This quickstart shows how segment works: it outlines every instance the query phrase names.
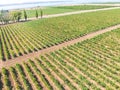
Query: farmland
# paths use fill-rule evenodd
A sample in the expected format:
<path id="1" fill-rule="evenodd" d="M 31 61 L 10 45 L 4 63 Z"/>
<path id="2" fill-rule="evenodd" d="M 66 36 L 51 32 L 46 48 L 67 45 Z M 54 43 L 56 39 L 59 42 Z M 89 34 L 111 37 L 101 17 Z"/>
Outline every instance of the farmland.
<path id="1" fill-rule="evenodd" d="M 22 55 L 34 52 L 36 52 L 42 49 L 52 46 L 57 45 L 64 42 L 77 38 L 92 32 L 97 31 L 106 27 L 118 24 L 120 23 L 120 16 L 119 18 L 120 13 L 120 9 L 117 9 L 113 10 L 103 11 L 87 13 L 75 15 L 66 16 L 54 18 L 45 19 L 32 21 L 30 22 L 14 24 L 3 26 L 0 27 L 1 39 L 0 37 L 1 41 L 0 47 L 1 45 L 0 52 L 0 59 L 4 61 L 12 59 Z M 73 22 L 74 20 L 74 24 Z"/>
<path id="2" fill-rule="evenodd" d="M 74 6 L 67 6 L 41 7 L 28 9 L 24 12 L 24 16 L 26 16 L 25 13 L 26 11 L 29 19 L 24 20 L 19 17 L 21 15 L 21 11 L 10 12 L 11 16 L 12 12 L 15 17 L 14 23 L 7 23 L 7 17 L 8 13 L 3 15 L 6 22 L 0 25 L 0 90 L 120 90 L 120 8 L 110 8 L 111 6 L 104 6 L 84 5 L 80 6 L 76 5 Z M 43 17 L 44 18 L 33 19 L 30 17 L 34 17 L 37 9 L 39 16 L 42 7 L 44 15 L 48 16 L 47 18 Z M 82 12 L 82 10 L 85 10 L 85 13 L 76 13 L 70 14 L 74 11 Z M 65 16 L 64 12 L 72 12 L 66 16 Z M 102 11 L 96 11 L 95 9 L 102 9 Z M 86 12 L 86 10 L 91 10 L 91 12 Z M 54 17 L 57 13 L 59 17 Z M 53 14 L 53 17 L 49 17 L 50 15 Z M 59 15 L 60 12 L 63 16 Z M 15 21 L 20 18 L 21 20 Z M 101 8 L 108 8 L 104 9 Z"/>
<path id="3" fill-rule="evenodd" d="M 45 7 L 41 8 L 43 7 L 39 8 L 41 7 L 30 9 L 31 10 L 26 10 L 27 14 L 28 14 L 28 18 L 35 17 L 36 10 L 37 10 L 40 16 L 41 9 L 42 10 L 44 15 L 58 14 L 61 13 L 70 12 L 82 10 L 91 10 L 96 9 L 109 8 L 114 6 L 102 6 L 88 5 L 76 5 L 74 6 L 61 6 L 57 7 L 59 6 L 51 7 Z M 22 12 L 23 14 L 23 11 Z"/>
<path id="4" fill-rule="evenodd" d="M 104 90 L 102 89 L 111 90 L 119 90 L 120 88 L 120 76 L 119 78 L 120 70 L 120 59 L 120 29 L 115 30 L 98 36 L 92 39 L 81 42 L 74 45 L 70 46 L 64 48 L 41 56 L 27 62 L 25 62 L 21 64 L 17 64 L 7 69 L 3 68 L 0 74 L 0 79 L 1 77 L 0 84 L 0 90 L 2 87 L 6 90 L 10 90 L 14 89 L 21 90 L 43 90 L 41 89 L 48 90 L 79 90 L 90 90 L 88 89 L 97 90 Z"/>
<path id="5" fill-rule="evenodd" d="M 97 5 L 80 5 L 82 6 L 78 5 L 75 5 L 71 6 L 57 6 L 56 8 L 64 9 L 68 9 L 79 10 L 87 10 L 96 9 L 107 8 L 114 7 L 112 6 L 105 6 L 99 5 L 101 6 Z"/>

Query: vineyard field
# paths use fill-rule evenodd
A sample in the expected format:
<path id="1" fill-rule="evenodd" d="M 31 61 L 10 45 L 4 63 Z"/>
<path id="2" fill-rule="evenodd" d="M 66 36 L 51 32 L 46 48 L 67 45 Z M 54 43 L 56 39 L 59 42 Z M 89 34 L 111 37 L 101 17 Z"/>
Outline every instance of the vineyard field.
<path id="1" fill-rule="evenodd" d="M 45 48 L 60 44 L 61 43 L 77 38 L 85 35 L 89 33 L 97 31 L 107 27 L 115 25 L 120 23 L 120 9 L 114 9 L 116 10 L 101 11 L 88 13 L 73 15 L 60 17 L 54 18 L 45 19 L 32 21 L 24 23 L 19 23 L 3 26 L 0 27 L 0 59 L 4 61 L 15 58 L 22 55 L 38 51 Z"/>
<path id="2" fill-rule="evenodd" d="M 3 68 L 1 72 L 0 73 L 0 90 L 3 88 L 5 90 L 119 90 L 120 88 L 120 29 L 116 29 L 116 30 L 103 34 L 89 40 L 84 41 L 64 48 L 47 54 L 43 55 L 32 60 L 31 59 L 27 62 L 23 62 L 22 64 L 16 64 L 16 65 L 9 68 Z"/>

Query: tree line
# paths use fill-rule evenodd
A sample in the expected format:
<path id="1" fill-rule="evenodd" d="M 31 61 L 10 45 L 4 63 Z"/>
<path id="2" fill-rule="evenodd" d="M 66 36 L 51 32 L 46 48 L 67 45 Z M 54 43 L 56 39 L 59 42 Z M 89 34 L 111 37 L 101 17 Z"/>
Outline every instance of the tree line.
<path id="1" fill-rule="evenodd" d="M 28 16 L 28 15 L 26 11 L 27 10 L 23 10 L 23 14 L 21 11 L 13 11 L 9 12 L 8 10 L 1 10 L 0 15 L 0 24 L 7 24 L 11 23 L 20 22 L 22 18 L 22 13 L 24 17 L 25 22 L 26 20 L 27 22 Z M 37 9 L 35 12 L 35 17 L 38 19 L 39 16 L 38 11 Z M 43 12 L 44 11 L 40 10 L 40 15 L 42 19 L 43 16 Z"/>

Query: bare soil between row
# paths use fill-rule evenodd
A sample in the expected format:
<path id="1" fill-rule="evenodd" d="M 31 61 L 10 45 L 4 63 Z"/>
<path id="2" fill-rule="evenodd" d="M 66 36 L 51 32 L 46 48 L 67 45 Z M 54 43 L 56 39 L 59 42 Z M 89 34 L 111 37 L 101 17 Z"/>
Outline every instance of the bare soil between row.
<path id="1" fill-rule="evenodd" d="M 40 50 L 37 52 L 31 53 L 21 56 L 17 57 L 13 59 L 7 60 L 9 61 L 4 61 L 0 60 L 0 70 L 1 72 L 1 68 L 6 67 L 4 68 L 9 68 L 10 66 L 14 66 L 16 64 L 20 64 L 25 61 L 25 62 L 29 60 L 29 59 L 33 59 L 40 56 L 40 55 L 44 55 L 44 54 L 52 52 L 56 50 L 63 49 L 61 48 L 65 47 L 76 44 L 76 43 L 81 42 L 85 40 L 93 38 L 101 34 L 114 30 L 120 28 L 120 24 L 117 25 L 109 27 L 106 28 L 95 32 L 90 33 L 84 36 L 80 37 L 76 39 L 71 40 L 58 45 L 53 46 L 42 50 Z"/>

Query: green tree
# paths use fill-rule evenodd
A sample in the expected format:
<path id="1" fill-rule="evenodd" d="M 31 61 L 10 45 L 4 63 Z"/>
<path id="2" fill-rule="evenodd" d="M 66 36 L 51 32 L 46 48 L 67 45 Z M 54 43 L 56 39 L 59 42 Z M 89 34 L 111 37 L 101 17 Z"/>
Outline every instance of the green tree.
<path id="1" fill-rule="evenodd" d="M 4 15 L 3 18 L 4 24 L 8 24 L 11 19 L 10 20 L 10 15 L 8 14 Z"/>
<path id="2" fill-rule="evenodd" d="M 16 23 L 17 20 L 19 22 L 21 18 L 22 14 L 21 11 L 15 11 L 13 12 L 12 13 L 13 19 Z"/>
<path id="3" fill-rule="evenodd" d="M 25 22 L 27 19 L 27 14 L 25 10 L 24 9 L 24 14 Z"/>
<path id="4" fill-rule="evenodd" d="M 0 17 L 0 22 L 3 24 L 7 24 L 11 21 L 11 17 L 9 11 L 7 10 L 1 10 Z"/>
<path id="5" fill-rule="evenodd" d="M 36 9 L 36 18 L 38 18 L 38 11 Z"/>
<path id="6" fill-rule="evenodd" d="M 43 12 L 41 8 L 41 19 L 43 16 Z"/>
<path id="7" fill-rule="evenodd" d="M 2 14 L 0 14 L 0 24 L 4 23 L 3 22 Z"/>
<path id="8" fill-rule="evenodd" d="M 21 12 L 17 12 L 17 21 L 19 22 L 21 18 L 22 14 Z"/>
<path id="9" fill-rule="evenodd" d="M 14 12 L 12 13 L 13 19 L 16 23 L 17 17 L 17 12 Z"/>

